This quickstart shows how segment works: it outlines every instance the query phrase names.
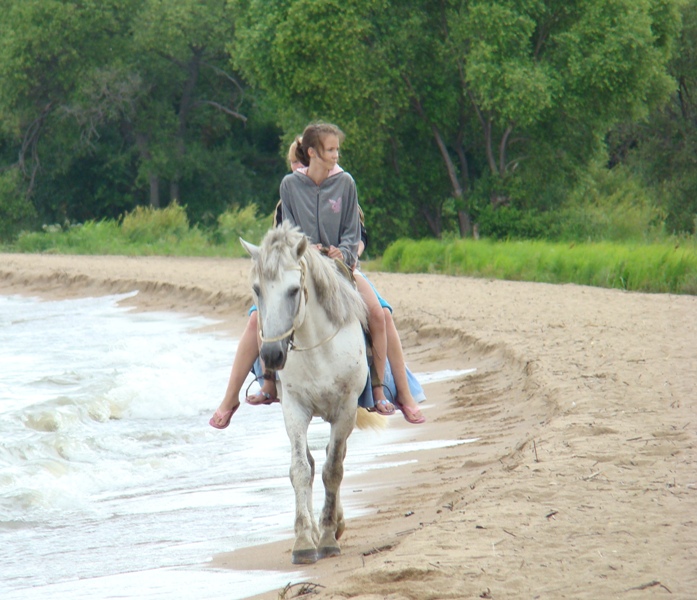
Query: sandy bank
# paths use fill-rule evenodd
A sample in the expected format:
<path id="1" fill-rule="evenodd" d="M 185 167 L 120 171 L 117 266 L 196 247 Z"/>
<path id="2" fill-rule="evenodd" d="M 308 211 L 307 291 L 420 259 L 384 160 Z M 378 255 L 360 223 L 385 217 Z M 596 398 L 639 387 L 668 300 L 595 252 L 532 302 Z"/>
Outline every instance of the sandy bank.
<path id="1" fill-rule="evenodd" d="M 477 443 L 418 453 L 418 462 L 395 469 L 378 481 L 348 479 L 343 494 L 360 493 L 370 514 L 348 522 L 341 558 L 323 560 L 306 570 L 308 581 L 325 585 L 318 598 L 402 599 L 489 598 L 691 598 L 697 588 L 697 367 L 697 297 L 650 295 L 581 287 L 493 281 L 437 276 L 374 273 L 369 277 L 393 305 L 410 364 L 415 371 L 477 368 L 476 375 L 427 387 L 426 426 L 412 426 L 394 416 L 390 426 L 407 428 L 415 440 L 481 438 Z M 239 334 L 249 300 L 247 260 L 56 256 L 0 254 L 0 292 L 59 297 L 140 291 L 132 301 L 140 308 L 188 312 L 220 318 L 219 328 Z M 275 545 L 214 557 L 214 566 L 292 571 L 289 540 Z M 220 436 L 235 436 L 233 427 Z M 211 412 L 220 399 L 211 398 Z M 277 591 L 263 597 L 278 598 Z"/>

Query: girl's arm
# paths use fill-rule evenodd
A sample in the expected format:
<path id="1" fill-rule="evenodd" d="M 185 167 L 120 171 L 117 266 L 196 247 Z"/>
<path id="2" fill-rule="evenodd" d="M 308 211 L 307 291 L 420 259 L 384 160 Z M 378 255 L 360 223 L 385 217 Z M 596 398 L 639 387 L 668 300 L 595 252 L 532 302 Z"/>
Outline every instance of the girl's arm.
<path id="1" fill-rule="evenodd" d="M 346 201 L 342 206 L 342 219 L 341 228 L 339 236 L 339 248 L 342 253 L 344 261 L 348 266 L 353 267 L 357 264 L 358 254 L 358 246 L 361 239 L 361 235 L 360 222 L 358 208 L 358 200 L 355 182 L 352 177 L 348 176 L 349 180 L 347 187 L 347 194 Z"/>
<path id="2" fill-rule="evenodd" d="M 293 213 L 293 208 L 289 200 L 290 196 L 288 189 L 288 184 L 285 178 L 282 181 L 280 188 L 281 208 L 282 221 L 287 221 L 294 226 L 297 226 L 297 222 Z"/>

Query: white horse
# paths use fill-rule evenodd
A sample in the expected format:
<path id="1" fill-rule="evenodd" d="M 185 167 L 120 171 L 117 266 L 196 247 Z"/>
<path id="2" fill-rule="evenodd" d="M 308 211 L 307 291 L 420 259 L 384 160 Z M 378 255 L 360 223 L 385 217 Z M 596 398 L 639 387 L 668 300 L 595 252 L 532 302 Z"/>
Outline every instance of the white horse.
<path id="1" fill-rule="evenodd" d="M 339 494 L 348 439 L 357 421 L 357 400 L 367 381 L 368 369 L 364 331 L 366 324 L 366 307 L 360 295 L 335 262 L 321 255 L 297 229 L 283 223 L 281 227 L 269 230 L 259 247 L 240 240 L 253 260 L 251 279 L 258 312 L 261 341 L 260 356 L 267 370 L 279 371 L 282 406 L 286 430 L 291 443 L 291 460 L 290 477 L 296 497 L 295 536 L 292 558 L 293 564 L 310 564 L 321 558 L 341 554 L 338 540 L 346 526 Z M 312 508 L 312 487 L 314 476 L 314 460 L 307 444 L 307 429 L 313 416 L 319 416 L 332 425 L 322 475 L 325 499 L 318 528 Z M 384 426 L 384 417 L 359 409 L 358 428 Z"/>

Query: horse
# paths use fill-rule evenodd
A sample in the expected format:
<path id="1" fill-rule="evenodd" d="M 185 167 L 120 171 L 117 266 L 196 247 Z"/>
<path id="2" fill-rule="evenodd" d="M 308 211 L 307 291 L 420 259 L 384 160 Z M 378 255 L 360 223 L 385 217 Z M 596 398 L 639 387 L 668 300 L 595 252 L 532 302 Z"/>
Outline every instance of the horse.
<path id="1" fill-rule="evenodd" d="M 259 331 L 261 340 L 260 355 L 266 369 L 278 372 L 284 421 L 291 447 L 290 477 L 295 495 L 295 540 L 292 552 L 292 564 L 312 564 L 319 559 L 340 554 L 339 538 L 346 527 L 339 493 L 344 471 L 343 463 L 347 448 L 347 440 L 356 424 L 359 428 L 383 426 L 384 416 L 358 407 L 357 401 L 367 382 L 368 372 L 365 334 L 367 309 L 360 295 L 335 261 L 323 256 L 298 229 L 285 222 L 267 233 L 259 246 L 240 240 L 252 259 L 250 278 L 258 312 Z M 315 463 L 307 443 L 307 430 L 313 416 L 319 416 L 331 426 L 322 475 L 325 494 L 318 528 L 311 502 Z"/>

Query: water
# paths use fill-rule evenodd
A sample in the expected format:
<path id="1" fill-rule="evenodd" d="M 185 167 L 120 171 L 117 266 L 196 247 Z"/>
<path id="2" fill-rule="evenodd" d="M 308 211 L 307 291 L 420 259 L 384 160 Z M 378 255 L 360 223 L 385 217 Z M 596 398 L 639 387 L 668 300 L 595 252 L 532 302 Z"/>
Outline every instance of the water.
<path id="1" fill-rule="evenodd" d="M 279 407 L 243 408 L 234 417 L 233 426 L 221 433 L 207 424 L 225 389 L 237 341 L 224 336 L 199 331 L 212 321 L 170 313 L 135 313 L 117 303 L 130 295 L 47 302 L 14 296 L 0 298 L 0 596 L 4 600 L 25 599 L 128 598 L 237 599 L 281 587 L 303 573 L 268 573 L 213 569 L 206 565 L 214 554 L 291 537 L 294 500 L 288 477 L 288 444 Z M 464 443 L 445 440 L 411 445 L 402 441 L 409 432 L 401 428 L 379 433 L 356 431 L 352 436 L 346 464 L 349 473 L 398 465 L 402 451 Z M 328 426 L 317 419 L 310 427 L 310 444 L 321 468 L 322 451 L 328 439 Z M 417 375 L 422 383 L 460 375 L 463 371 Z M 350 496 L 345 507 L 348 519 L 360 515 L 361 507 L 350 504 Z M 321 486 L 317 486 L 315 505 L 320 506 Z"/>

